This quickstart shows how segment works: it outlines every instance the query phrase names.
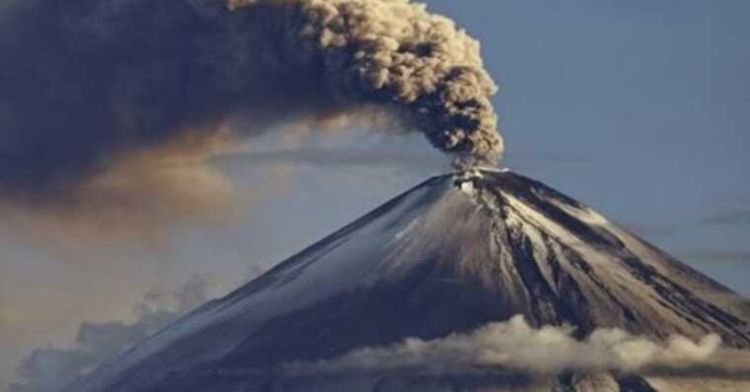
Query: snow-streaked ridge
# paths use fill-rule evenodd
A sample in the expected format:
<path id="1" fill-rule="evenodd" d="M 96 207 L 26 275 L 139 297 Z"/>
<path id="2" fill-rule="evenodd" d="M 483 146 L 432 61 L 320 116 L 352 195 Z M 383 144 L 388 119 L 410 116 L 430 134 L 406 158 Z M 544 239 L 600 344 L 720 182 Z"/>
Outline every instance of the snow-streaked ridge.
<path id="1" fill-rule="evenodd" d="M 521 313 L 533 326 L 571 324 L 584 333 L 600 327 L 613 327 L 659 339 L 676 333 L 696 339 L 713 332 L 733 347 L 750 347 L 750 307 L 745 300 L 612 223 L 598 213 L 544 185 L 506 170 L 477 170 L 431 178 L 360 219 L 277 266 L 273 270 L 222 299 L 211 302 L 130 351 L 118 361 L 99 370 L 69 391 L 138 391 L 163 381 L 167 374 L 187 376 L 197 368 L 219 370 L 228 365 L 229 358 L 262 357 L 266 352 L 253 353 L 253 341 L 294 341 L 298 332 L 291 329 L 287 335 L 268 325 L 299 317 L 302 323 L 317 315 L 338 314 L 338 307 L 347 306 L 355 297 L 383 311 L 429 300 L 423 293 L 451 290 L 488 301 L 487 308 L 476 304 L 434 303 L 435 310 L 426 309 L 426 316 L 437 313 L 446 325 L 404 326 L 411 330 L 446 330 L 465 328 L 487 321 L 501 321 Z M 349 341 L 360 334 L 356 329 L 340 342 L 325 342 L 336 337 L 319 338 L 321 347 L 355 348 L 368 342 Z M 377 296 L 384 290 L 403 292 L 405 303 L 379 304 Z M 344 312 L 340 323 L 357 322 L 369 316 L 367 308 Z M 360 338 L 382 340 L 374 331 Z M 297 355 L 294 346 L 278 358 Z M 399 331 L 388 331 L 394 339 Z M 315 335 L 309 345 L 315 347 Z"/>

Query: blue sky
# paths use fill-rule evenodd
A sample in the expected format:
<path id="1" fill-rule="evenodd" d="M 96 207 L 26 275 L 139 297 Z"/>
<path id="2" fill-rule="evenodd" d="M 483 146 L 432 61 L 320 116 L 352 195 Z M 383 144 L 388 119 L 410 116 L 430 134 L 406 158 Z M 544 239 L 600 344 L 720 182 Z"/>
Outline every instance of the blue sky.
<path id="1" fill-rule="evenodd" d="M 495 100 L 506 141 L 506 165 L 526 175 L 537 178 L 590 205 L 712 277 L 750 297 L 750 182 L 748 178 L 750 138 L 750 26 L 750 2 L 743 0 L 671 0 L 479 1 L 429 0 L 430 8 L 449 16 L 481 40 L 487 66 L 502 88 Z M 79 248 L 59 254 L 16 239 L 0 226 L 0 303 L 23 303 L 29 311 L 18 316 L 20 328 L 0 324 L 0 352 L 12 354 L 0 355 L 0 381 L 17 358 L 29 348 L 70 338 L 81 321 L 128 317 L 132 305 L 153 287 L 176 287 L 194 272 L 209 274 L 225 289 L 295 252 L 431 175 L 448 170 L 420 136 L 385 137 L 362 132 L 343 137 L 308 141 L 308 146 L 345 149 L 354 144 L 422 157 L 418 161 L 352 165 L 308 163 L 281 165 L 277 162 L 259 164 L 250 157 L 222 160 L 217 165 L 238 183 L 252 190 L 249 213 L 221 227 L 188 227 L 173 231 L 167 243 L 156 248 L 115 250 Z M 253 143 L 258 151 L 278 149 L 278 141 L 271 138 Z"/>

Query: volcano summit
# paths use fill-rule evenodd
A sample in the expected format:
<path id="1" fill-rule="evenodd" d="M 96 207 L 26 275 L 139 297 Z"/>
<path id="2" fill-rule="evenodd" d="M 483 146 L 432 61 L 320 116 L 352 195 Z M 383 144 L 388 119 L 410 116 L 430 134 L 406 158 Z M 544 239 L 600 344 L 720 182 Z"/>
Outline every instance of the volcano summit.
<path id="1" fill-rule="evenodd" d="M 542 184 L 509 171 L 477 170 L 431 178 L 283 263 L 224 298 L 210 302 L 72 386 L 70 391 L 102 392 L 189 391 L 505 391 L 613 391 L 750 390 L 746 350 L 750 348 L 750 303 L 574 200 Z M 709 356 L 721 341 L 721 351 L 732 358 L 732 367 L 696 361 L 671 366 L 682 354 L 697 360 Z M 570 351 L 572 358 L 550 370 L 526 369 L 530 358 L 543 358 Z M 514 334 L 495 351 L 487 349 L 503 340 L 503 333 Z M 483 338 L 475 348 L 471 345 L 477 337 Z"/>

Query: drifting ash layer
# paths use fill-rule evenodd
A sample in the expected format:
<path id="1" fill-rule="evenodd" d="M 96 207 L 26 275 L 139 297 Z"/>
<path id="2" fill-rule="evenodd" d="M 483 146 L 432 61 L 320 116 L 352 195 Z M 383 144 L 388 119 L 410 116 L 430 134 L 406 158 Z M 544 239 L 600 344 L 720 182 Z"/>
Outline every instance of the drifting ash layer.
<path id="1" fill-rule="evenodd" d="M 713 332 L 729 347 L 750 348 L 750 305 L 737 295 L 606 220 L 596 212 L 538 182 L 507 171 L 482 170 L 467 174 L 446 175 L 432 178 L 288 260 L 221 300 L 214 300 L 130 351 L 117 361 L 99 369 L 69 391 L 116 392 L 331 390 L 362 391 L 455 390 L 654 390 L 647 378 L 606 371 L 602 376 L 573 372 L 537 379 L 528 374 L 499 371 L 439 375 L 434 372 L 372 370 L 369 374 L 305 375 L 284 373 L 290 363 L 326 363 L 365 347 L 383 347 L 414 337 L 426 341 L 470 332 L 488 324 L 522 315 L 532 327 L 567 324 L 577 329 L 574 336 L 580 339 L 601 328 L 617 328 L 645 338 L 661 340 L 676 334 L 696 341 Z M 689 384 L 699 389 L 714 386 L 708 374 Z M 667 372 L 655 381 L 668 391 L 675 375 Z M 748 380 L 728 380 L 732 388 L 749 387 Z"/>

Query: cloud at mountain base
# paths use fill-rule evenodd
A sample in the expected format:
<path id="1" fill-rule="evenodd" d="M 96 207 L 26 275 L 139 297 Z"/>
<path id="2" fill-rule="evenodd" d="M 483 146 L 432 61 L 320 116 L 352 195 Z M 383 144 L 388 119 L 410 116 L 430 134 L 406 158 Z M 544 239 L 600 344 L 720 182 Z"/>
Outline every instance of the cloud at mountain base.
<path id="1" fill-rule="evenodd" d="M 723 373 L 740 373 L 750 371 L 750 353 L 723 347 L 719 336 L 711 333 L 696 342 L 682 336 L 674 336 L 664 342 L 632 335 L 619 329 L 598 329 L 582 341 L 572 337 L 572 328 L 547 326 L 537 329 L 528 325 L 521 315 L 506 322 L 492 323 L 466 334 L 455 334 L 433 340 L 411 338 L 395 345 L 359 349 L 336 359 L 310 363 L 295 363 L 287 365 L 287 370 L 296 374 L 355 372 L 383 372 L 408 369 L 441 374 L 499 370 L 542 375 L 552 375 L 571 370 L 590 372 L 615 370 L 629 372 L 687 372 L 698 369 Z"/>

